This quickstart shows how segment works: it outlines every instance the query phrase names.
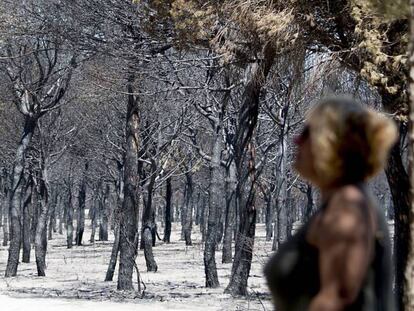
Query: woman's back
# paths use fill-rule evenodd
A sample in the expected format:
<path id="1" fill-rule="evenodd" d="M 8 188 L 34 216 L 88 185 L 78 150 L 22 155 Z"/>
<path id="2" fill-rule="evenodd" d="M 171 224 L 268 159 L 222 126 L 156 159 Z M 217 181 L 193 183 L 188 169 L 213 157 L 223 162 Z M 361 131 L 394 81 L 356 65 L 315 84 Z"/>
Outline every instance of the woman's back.
<path id="1" fill-rule="evenodd" d="M 319 249 L 309 242 L 307 237 L 311 226 L 325 211 L 327 204 L 325 204 L 301 229 L 284 244 L 268 263 L 264 270 L 278 310 L 285 311 L 291 311 L 308 310 L 310 302 L 320 290 L 320 280 Z M 390 244 L 387 223 L 382 211 L 373 203 L 364 187 L 358 185 L 365 199 L 359 207 L 368 224 L 370 211 L 375 215 L 375 231 L 373 235 L 373 256 L 368 265 L 366 274 L 356 299 L 345 307 L 345 310 L 359 310 L 372 311 L 377 310 L 394 311 L 394 301 L 391 286 L 392 282 Z"/>

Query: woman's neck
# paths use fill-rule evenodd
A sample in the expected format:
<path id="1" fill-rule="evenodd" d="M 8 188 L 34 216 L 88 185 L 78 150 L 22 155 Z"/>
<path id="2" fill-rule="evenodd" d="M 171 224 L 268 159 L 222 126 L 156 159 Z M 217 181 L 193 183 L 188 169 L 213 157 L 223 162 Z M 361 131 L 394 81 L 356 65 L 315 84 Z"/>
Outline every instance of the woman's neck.
<path id="1" fill-rule="evenodd" d="M 346 183 L 348 184 L 335 185 L 329 186 L 319 187 L 321 194 L 321 198 L 324 203 L 328 202 L 329 200 L 336 191 L 343 187 L 347 185 L 350 185 L 351 183 Z M 363 182 L 358 182 L 360 183 L 352 183 L 354 185 L 359 184 L 363 184 Z"/>

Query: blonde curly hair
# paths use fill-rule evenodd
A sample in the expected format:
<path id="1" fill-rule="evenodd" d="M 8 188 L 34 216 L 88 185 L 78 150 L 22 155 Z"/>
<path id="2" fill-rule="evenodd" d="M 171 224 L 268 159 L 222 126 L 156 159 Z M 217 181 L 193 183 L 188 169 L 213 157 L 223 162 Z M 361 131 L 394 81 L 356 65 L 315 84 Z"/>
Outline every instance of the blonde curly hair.
<path id="1" fill-rule="evenodd" d="M 397 129 L 393 121 L 380 113 L 364 106 L 347 97 L 332 97 L 322 100 L 309 114 L 307 120 L 311 145 L 311 151 L 314 156 L 314 168 L 319 180 L 323 180 L 325 184 L 336 185 L 365 181 L 379 173 L 385 166 L 389 151 L 398 138 Z"/>

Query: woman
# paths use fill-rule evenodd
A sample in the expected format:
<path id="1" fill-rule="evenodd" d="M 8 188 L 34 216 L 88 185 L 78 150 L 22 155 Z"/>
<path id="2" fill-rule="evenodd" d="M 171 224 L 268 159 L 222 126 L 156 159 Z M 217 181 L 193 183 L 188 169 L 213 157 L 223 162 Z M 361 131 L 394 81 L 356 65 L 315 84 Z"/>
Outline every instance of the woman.
<path id="1" fill-rule="evenodd" d="M 394 310 L 391 281 L 390 244 L 386 222 L 381 211 L 369 196 L 365 183 L 384 168 L 389 150 L 396 140 L 397 134 L 395 124 L 382 115 L 362 106 L 347 98 L 331 98 L 323 101 L 312 110 L 308 117 L 303 132 L 296 138 L 297 152 L 295 167 L 299 174 L 320 189 L 323 205 L 299 231 L 283 245 L 265 267 L 265 274 L 278 311 L 304 310 L 315 311 L 363 310 Z"/>

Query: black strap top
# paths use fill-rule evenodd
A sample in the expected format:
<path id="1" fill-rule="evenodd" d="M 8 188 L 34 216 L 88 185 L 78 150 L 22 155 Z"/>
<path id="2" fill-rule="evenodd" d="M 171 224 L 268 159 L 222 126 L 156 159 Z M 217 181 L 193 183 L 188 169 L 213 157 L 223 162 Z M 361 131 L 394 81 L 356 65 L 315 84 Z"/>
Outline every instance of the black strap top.
<path id="1" fill-rule="evenodd" d="M 278 311 L 306 311 L 311 300 L 319 291 L 320 286 L 319 279 L 318 250 L 307 242 L 306 235 L 309 226 L 313 218 L 311 218 L 301 229 L 280 247 L 277 253 L 273 255 L 265 267 L 265 275 Z M 346 311 L 395 311 L 394 299 L 392 291 L 391 248 L 387 224 L 384 214 L 376 205 L 372 204 L 376 208 L 377 220 L 377 229 L 375 235 L 374 257 L 369 267 L 364 283 L 356 300 L 345 308 Z M 364 194 L 369 198 L 365 189 L 358 186 Z M 366 206 L 361 206 L 364 210 L 364 214 L 368 213 Z"/>

